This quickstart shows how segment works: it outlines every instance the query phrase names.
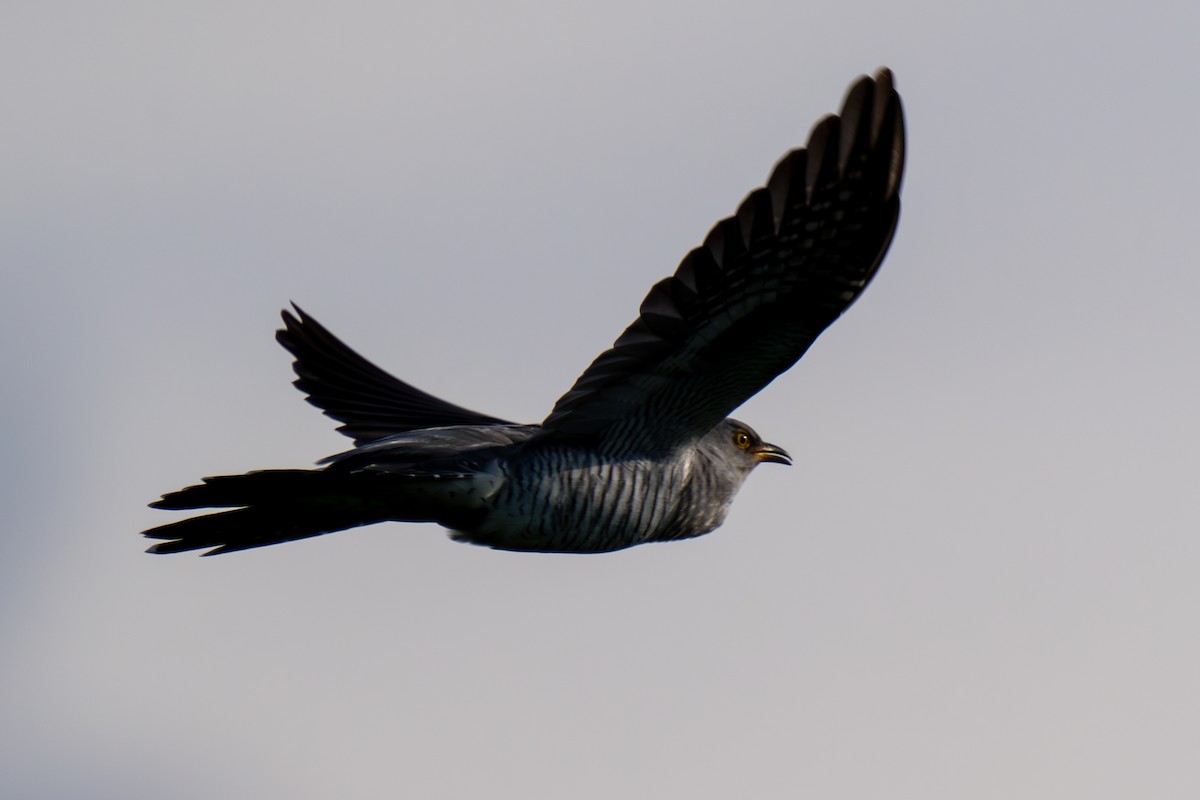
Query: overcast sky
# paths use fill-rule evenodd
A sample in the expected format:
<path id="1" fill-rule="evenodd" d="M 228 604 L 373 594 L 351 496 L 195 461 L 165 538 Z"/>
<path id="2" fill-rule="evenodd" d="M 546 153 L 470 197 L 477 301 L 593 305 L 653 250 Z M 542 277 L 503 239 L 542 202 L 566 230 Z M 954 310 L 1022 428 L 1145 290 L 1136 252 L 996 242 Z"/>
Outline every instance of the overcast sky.
<path id="1" fill-rule="evenodd" d="M 641 2 L 633 3 L 7 3 L 0 28 L 0 426 L 0 796 L 16 798 L 672 798 L 1192 798 L 1200 796 L 1200 533 L 1198 529 L 1200 117 L 1196 3 Z M 204 475 L 306 465 L 349 444 L 290 385 L 289 359 L 273 340 L 279 309 L 292 299 L 377 363 L 436 395 L 497 416 L 534 422 L 633 318 L 640 300 L 840 99 L 853 78 L 890 65 L 906 104 L 910 145 L 899 234 L 872 287 L 799 364 L 736 414 L 796 457 L 796 466 L 757 469 L 721 530 L 700 539 L 595 556 L 509 554 L 451 543 L 437 527 L 390 524 L 218 558 L 145 556 L 139 531 L 170 519 L 145 504 Z"/>

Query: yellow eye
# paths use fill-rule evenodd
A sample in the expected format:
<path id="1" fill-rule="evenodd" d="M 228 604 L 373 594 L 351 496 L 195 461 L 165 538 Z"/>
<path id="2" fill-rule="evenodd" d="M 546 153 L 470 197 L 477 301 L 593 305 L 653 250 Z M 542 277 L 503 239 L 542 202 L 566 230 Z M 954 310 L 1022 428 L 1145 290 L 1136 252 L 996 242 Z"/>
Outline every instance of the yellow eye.
<path id="1" fill-rule="evenodd" d="M 749 448 L 751 444 L 751 437 L 746 431 L 740 430 L 733 434 L 733 442 L 737 448 L 744 450 Z"/>

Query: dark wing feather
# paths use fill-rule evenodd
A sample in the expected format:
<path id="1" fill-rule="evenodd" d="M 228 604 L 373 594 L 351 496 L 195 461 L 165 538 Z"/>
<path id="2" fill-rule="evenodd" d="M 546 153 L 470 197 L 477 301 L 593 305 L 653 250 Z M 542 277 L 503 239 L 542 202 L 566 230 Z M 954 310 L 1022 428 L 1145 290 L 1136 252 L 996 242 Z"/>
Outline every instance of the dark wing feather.
<path id="1" fill-rule="evenodd" d="M 749 194 L 734 216 L 717 223 L 702 246 L 687 254 L 674 276 L 655 284 L 641 306 L 639 317 L 605 353 L 601 354 L 557 403 L 543 425 L 548 436 L 591 439 L 602 446 L 622 451 L 652 451 L 672 448 L 700 437 L 799 358 L 818 336 L 858 297 L 875 273 L 891 241 L 900 210 L 899 194 L 904 158 L 904 125 L 901 104 L 889 70 L 881 69 L 874 79 L 863 76 L 849 90 L 840 116 L 828 116 L 814 127 L 806 148 L 791 151 L 777 165 L 766 186 Z"/>
<path id="2" fill-rule="evenodd" d="M 509 425 L 506 421 L 462 408 L 428 394 L 394 377 L 376 366 L 350 348 L 295 304 L 296 317 L 286 310 L 281 313 L 285 327 L 277 332 L 277 341 L 296 357 L 293 366 L 298 377 L 293 384 L 308 396 L 308 402 L 322 409 L 327 416 L 344 423 L 338 430 L 353 439 L 359 445 L 411 430 L 454 425 Z"/>

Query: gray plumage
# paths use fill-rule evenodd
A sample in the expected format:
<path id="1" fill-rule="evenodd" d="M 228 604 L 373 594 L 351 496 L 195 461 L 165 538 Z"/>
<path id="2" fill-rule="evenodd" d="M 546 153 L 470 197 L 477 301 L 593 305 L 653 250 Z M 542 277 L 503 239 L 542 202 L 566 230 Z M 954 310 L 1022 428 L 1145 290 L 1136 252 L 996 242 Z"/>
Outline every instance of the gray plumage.
<path id="1" fill-rule="evenodd" d="M 674 275 L 654 285 L 634 323 L 584 372 L 540 426 L 515 424 L 447 403 L 397 379 L 358 355 L 302 310 L 285 311 L 278 341 L 295 356 L 296 385 L 355 441 L 356 448 L 328 458 L 315 470 L 272 470 L 203 479 L 203 483 L 164 496 L 152 507 L 177 510 L 228 509 L 148 529 L 154 554 L 206 549 L 215 554 L 283 542 L 388 520 L 440 523 L 458 540 L 509 550 L 555 552 L 605 552 L 644 543 L 698 536 L 719 527 L 744 480 L 759 462 L 791 463 L 790 456 L 727 415 L 799 359 L 820 333 L 862 293 L 885 255 L 897 223 L 904 154 L 903 112 L 889 70 L 853 84 L 838 116 L 828 116 L 814 127 L 806 147 L 792 151 L 779 162 L 765 186 L 751 193 L 732 217 L 718 223 L 703 244 L 687 255 Z"/>

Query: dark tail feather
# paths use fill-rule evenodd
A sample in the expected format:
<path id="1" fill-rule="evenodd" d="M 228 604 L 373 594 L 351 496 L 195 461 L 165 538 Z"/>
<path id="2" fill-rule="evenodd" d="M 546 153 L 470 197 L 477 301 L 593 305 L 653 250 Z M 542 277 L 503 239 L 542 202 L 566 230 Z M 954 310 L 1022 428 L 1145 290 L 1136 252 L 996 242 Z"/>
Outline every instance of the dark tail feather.
<path id="1" fill-rule="evenodd" d="M 229 508 L 233 510 L 194 517 L 144 531 L 146 538 L 165 540 L 150 547 L 147 552 L 158 554 L 174 553 L 215 547 L 204 555 L 214 555 L 316 536 L 389 519 L 388 507 L 371 488 L 372 479 L 380 477 L 368 474 L 340 474 L 319 470 L 269 470 L 238 475 L 205 478 L 201 484 L 170 493 L 150 506 L 154 508 L 177 510 L 209 508 Z"/>
<path id="2" fill-rule="evenodd" d="M 332 487 L 331 474 L 318 470 L 295 469 L 254 471 L 239 475 L 207 477 L 199 484 L 166 494 L 161 499 L 150 504 L 153 509 L 180 510 L 247 506 L 267 502 L 294 502 L 310 496 L 328 492 Z M 342 479 L 349 476 L 335 476 Z"/>

